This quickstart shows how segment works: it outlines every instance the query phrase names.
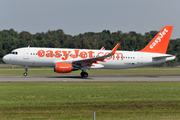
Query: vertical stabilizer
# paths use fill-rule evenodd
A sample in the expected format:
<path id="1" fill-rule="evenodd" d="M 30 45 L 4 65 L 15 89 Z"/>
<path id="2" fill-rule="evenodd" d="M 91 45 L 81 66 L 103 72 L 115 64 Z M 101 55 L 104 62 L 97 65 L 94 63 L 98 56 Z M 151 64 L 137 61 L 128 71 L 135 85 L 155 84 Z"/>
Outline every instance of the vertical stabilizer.
<path id="1" fill-rule="evenodd" d="M 166 53 L 168 46 L 170 38 L 172 32 L 173 26 L 165 26 L 150 42 L 145 48 L 139 51 L 140 52 L 144 52 L 159 53 L 166 54 Z"/>

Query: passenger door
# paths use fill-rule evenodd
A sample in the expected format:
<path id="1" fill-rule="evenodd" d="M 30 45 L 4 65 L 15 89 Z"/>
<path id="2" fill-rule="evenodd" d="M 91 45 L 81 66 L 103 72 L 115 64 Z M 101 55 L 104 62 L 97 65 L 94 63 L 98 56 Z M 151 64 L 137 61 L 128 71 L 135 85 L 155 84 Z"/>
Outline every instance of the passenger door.
<path id="1" fill-rule="evenodd" d="M 138 56 L 138 62 L 139 64 L 143 64 L 143 54 L 139 53 Z"/>
<path id="2" fill-rule="evenodd" d="M 25 49 L 24 51 L 23 58 L 24 59 L 29 59 L 29 49 Z"/>

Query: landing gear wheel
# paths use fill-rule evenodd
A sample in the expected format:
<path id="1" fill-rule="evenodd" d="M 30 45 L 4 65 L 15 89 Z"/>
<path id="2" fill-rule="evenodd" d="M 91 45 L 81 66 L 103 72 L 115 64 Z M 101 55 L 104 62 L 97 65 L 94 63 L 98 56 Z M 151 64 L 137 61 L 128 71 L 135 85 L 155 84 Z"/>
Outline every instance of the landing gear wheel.
<path id="1" fill-rule="evenodd" d="M 88 73 L 86 72 L 81 72 L 82 79 L 83 78 L 87 78 L 88 77 Z"/>
<path id="2" fill-rule="evenodd" d="M 27 73 L 26 72 L 22 75 L 27 76 Z"/>
<path id="3" fill-rule="evenodd" d="M 27 74 L 28 68 L 28 66 L 24 66 L 27 67 L 25 69 L 25 73 L 22 74 L 25 76 L 29 75 Z"/>

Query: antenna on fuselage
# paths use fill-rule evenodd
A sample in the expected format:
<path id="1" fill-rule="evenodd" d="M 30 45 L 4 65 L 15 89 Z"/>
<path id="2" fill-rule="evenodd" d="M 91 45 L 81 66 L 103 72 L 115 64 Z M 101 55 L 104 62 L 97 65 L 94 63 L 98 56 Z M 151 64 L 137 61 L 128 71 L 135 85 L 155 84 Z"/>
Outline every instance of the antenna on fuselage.
<path id="1" fill-rule="evenodd" d="M 28 49 L 30 46 L 29 44 Z"/>

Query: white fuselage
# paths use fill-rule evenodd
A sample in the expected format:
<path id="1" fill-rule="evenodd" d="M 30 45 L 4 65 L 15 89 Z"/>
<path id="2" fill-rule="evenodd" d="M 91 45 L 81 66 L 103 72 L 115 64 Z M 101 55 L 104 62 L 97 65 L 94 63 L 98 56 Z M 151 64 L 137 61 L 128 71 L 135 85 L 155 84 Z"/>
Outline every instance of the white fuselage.
<path id="1" fill-rule="evenodd" d="M 55 63 L 60 62 L 66 62 L 71 63 L 76 60 L 86 59 L 105 55 L 112 51 L 106 50 L 97 50 L 77 49 L 73 49 L 53 48 L 43 48 L 31 47 L 27 47 L 25 48 L 19 48 L 14 50 L 9 54 L 3 57 L 3 61 L 7 62 L 6 63 L 19 65 L 26 66 L 30 66 L 51 67 L 55 67 Z M 107 58 L 103 61 L 99 61 L 97 62 L 103 66 L 97 66 L 95 67 L 91 66 L 87 66 L 88 69 L 94 68 L 115 69 L 120 69 L 138 67 L 147 65 L 151 65 L 175 59 L 175 56 L 174 56 L 167 54 L 151 53 L 145 52 L 125 51 L 116 51 L 116 53 L 112 56 Z"/>

